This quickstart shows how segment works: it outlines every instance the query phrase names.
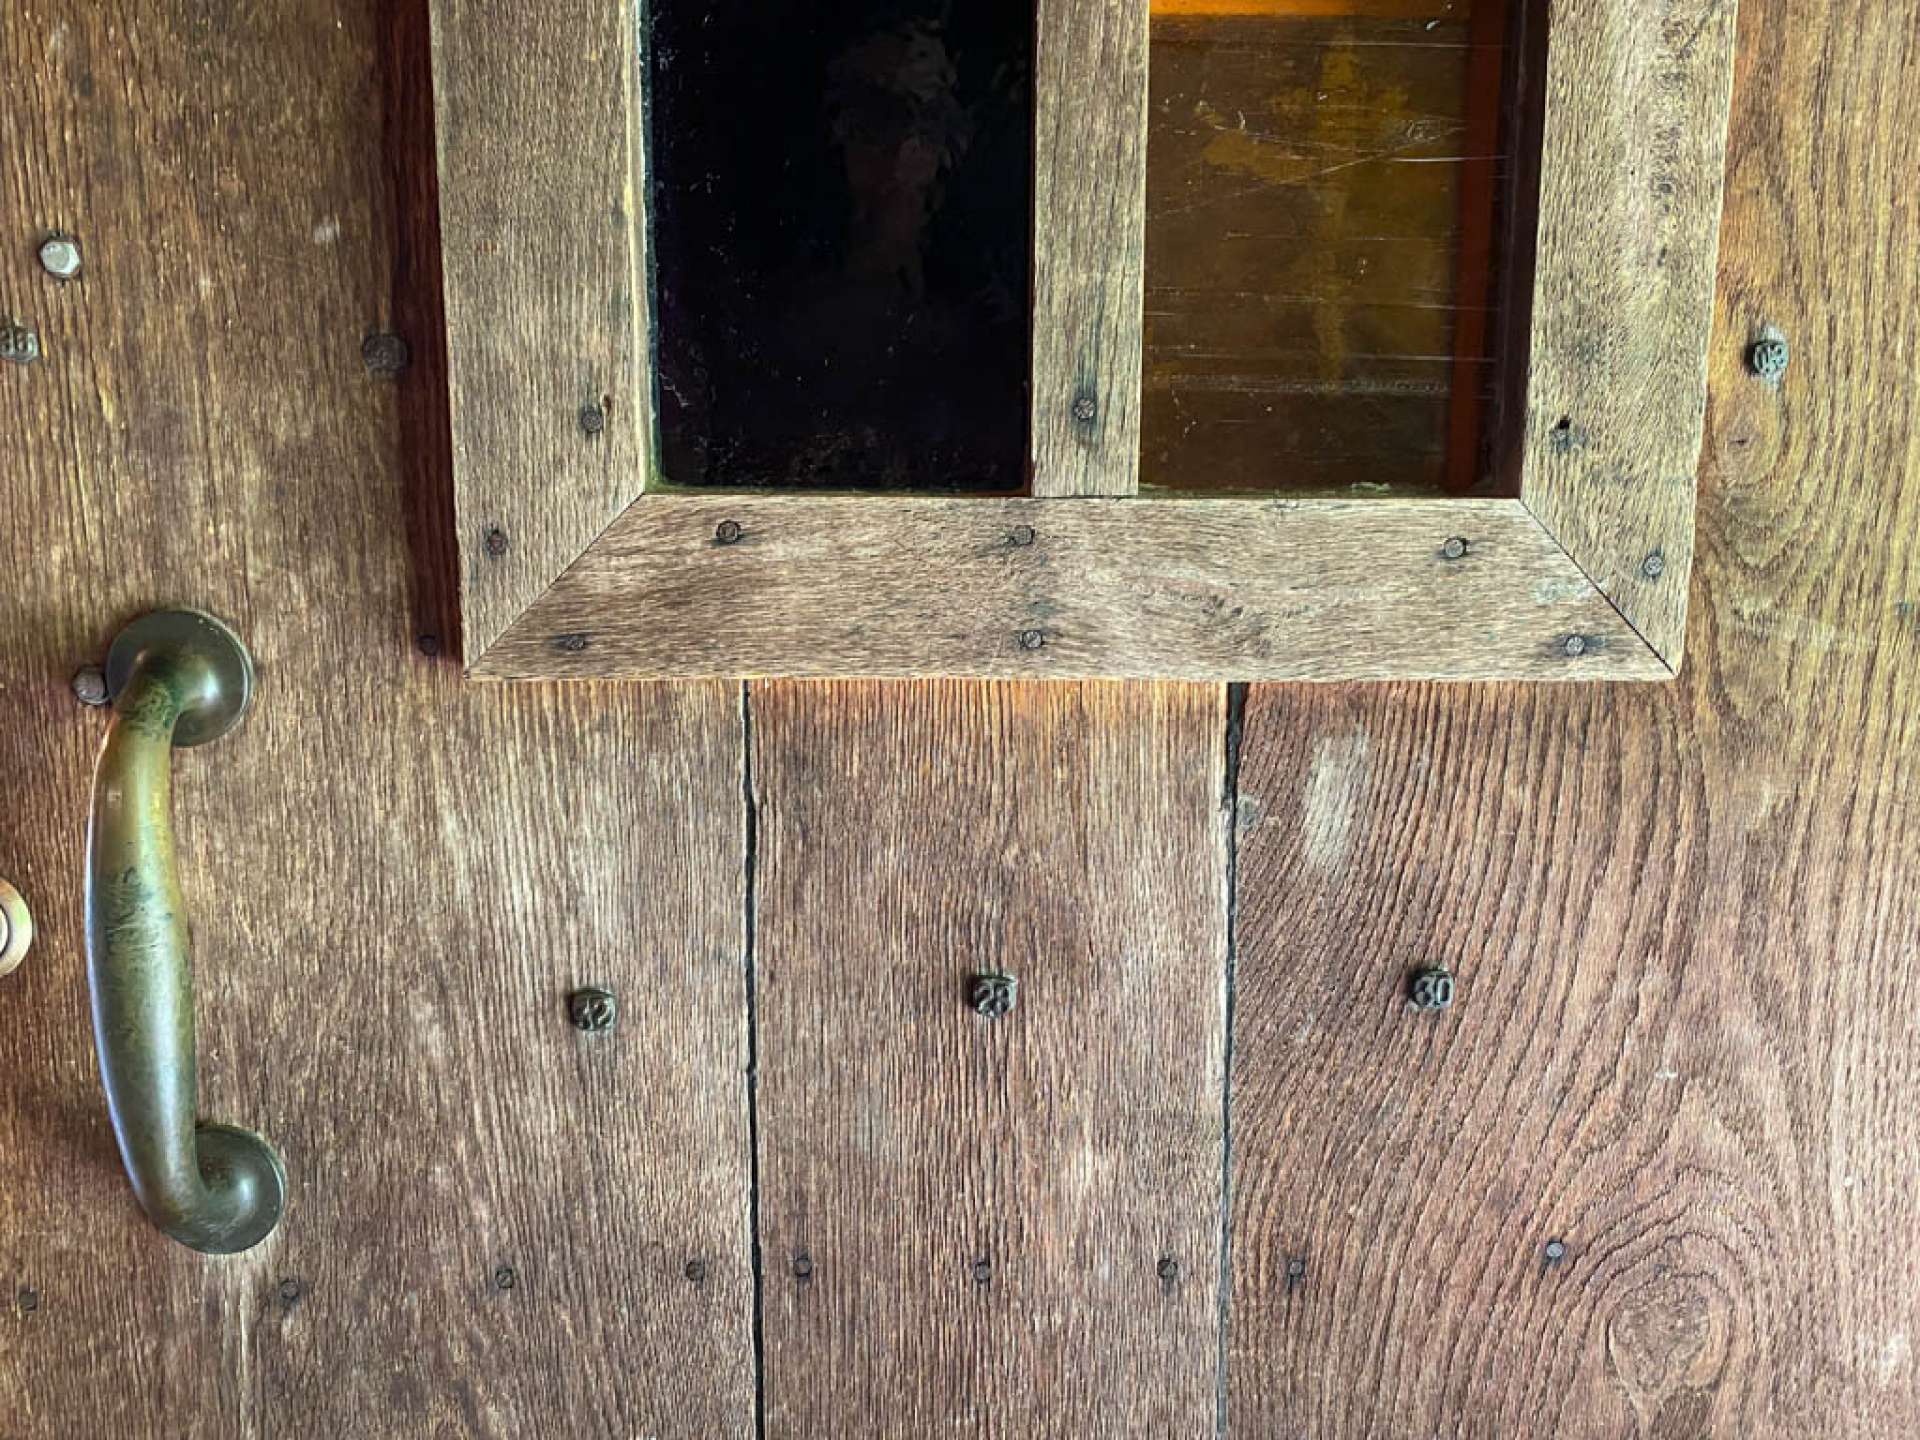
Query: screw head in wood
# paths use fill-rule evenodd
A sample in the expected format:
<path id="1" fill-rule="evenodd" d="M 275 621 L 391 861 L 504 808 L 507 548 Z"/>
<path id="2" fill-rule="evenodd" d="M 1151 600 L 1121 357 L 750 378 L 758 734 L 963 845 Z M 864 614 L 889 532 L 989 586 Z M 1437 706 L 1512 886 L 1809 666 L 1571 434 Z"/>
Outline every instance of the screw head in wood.
<path id="1" fill-rule="evenodd" d="M 742 526 L 737 520 L 727 519 L 717 524 L 715 532 L 715 540 L 717 544 L 730 546 L 739 543 L 745 533 Z"/>
<path id="2" fill-rule="evenodd" d="M 1589 642 L 1585 636 L 1578 634 L 1566 636 L 1562 646 L 1563 652 L 1568 658 L 1578 658 L 1586 654 L 1589 647 Z"/>
<path id="3" fill-rule="evenodd" d="M 1657 580 L 1664 575 L 1666 568 L 1666 562 L 1662 553 L 1656 551 L 1645 558 L 1641 568 L 1644 577 L 1649 580 Z"/>
<path id="4" fill-rule="evenodd" d="M 1037 629 L 1029 629 L 1019 633 L 1017 639 L 1021 649 L 1027 651 L 1038 651 L 1046 645 L 1046 636 L 1044 631 Z"/>
<path id="5" fill-rule="evenodd" d="M 38 256 L 44 270 L 52 277 L 63 281 L 72 280 L 79 275 L 82 263 L 81 253 L 77 242 L 73 237 L 57 233 L 48 236 L 39 247 Z"/>
<path id="6" fill-rule="evenodd" d="M 1749 347 L 1747 359 L 1750 370 L 1756 377 L 1769 381 L 1777 381 L 1783 378 L 1789 366 L 1791 357 L 1789 345 L 1783 337 L 1769 337 L 1756 341 Z"/>
<path id="7" fill-rule="evenodd" d="M 1465 557 L 1468 552 L 1469 546 L 1467 540 L 1462 537 L 1450 537 L 1444 544 L 1441 551 L 1442 558 L 1452 562 Z"/>
<path id="8" fill-rule="evenodd" d="M 579 411 L 578 421 L 581 432 L 589 437 L 601 434 L 606 428 L 606 413 L 598 404 L 588 404 Z"/>
<path id="9" fill-rule="evenodd" d="M 1009 541 L 1012 546 L 1020 548 L 1031 546 L 1037 538 L 1035 528 L 1029 525 L 1020 525 L 1012 529 L 1009 534 Z"/>
<path id="10" fill-rule="evenodd" d="M 978 1014 L 989 1019 L 1000 1019 L 1011 1013 L 1017 1001 L 1017 979 L 1013 975 L 996 972 L 974 974 L 969 983 L 968 997 L 970 1006 Z"/>
<path id="11" fill-rule="evenodd" d="M 1427 968 L 1415 972 L 1410 981 L 1409 998 L 1415 1009 L 1425 1012 L 1441 1011 L 1450 1007 L 1454 998 L 1454 979 L 1448 971 L 1438 968 Z"/>
<path id="12" fill-rule="evenodd" d="M 1551 1264 L 1557 1264 L 1565 1259 L 1567 1252 L 1567 1246 L 1562 1240 L 1555 1238 L 1547 1241 L 1544 1247 L 1544 1257 Z"/>
<path id="13" fill-rule="evenodd" d="M 618 1000 L 612 991 L 599 986 L 587 986 L 572 992 L 568 998 L 568 1011 L 570 1023 L 577 1029 L 586 1033 L 601 1033 L 611 1030 L 618 1021 Z"/>
<path id="14" fill-rule="evenodd" d="M 1071 407 L 1071 412 L 1074 419 L 1081 424 L 1091 424 L 1098 416 L 1098 403 L 1094 396 L 1083 393 L 1075 398 Z"/>
<path id="15" fill-rule="evenodd" d="M 496 559 L 503 557 L 507 553 L 510 544 L 508 536 L 499 526 L 488 527 L 484 533 L 483 542 L 487 555 Z"/>

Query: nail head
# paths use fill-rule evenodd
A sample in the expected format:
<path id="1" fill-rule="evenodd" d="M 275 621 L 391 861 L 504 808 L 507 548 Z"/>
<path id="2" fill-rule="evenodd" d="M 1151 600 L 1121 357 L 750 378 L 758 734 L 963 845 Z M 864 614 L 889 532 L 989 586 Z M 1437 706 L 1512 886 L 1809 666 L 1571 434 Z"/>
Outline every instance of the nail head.
<path id="1" fill-rule="evenodd" d="M 985 1018 L 998 1020 L 1013 1012 L 1017 999 L 1017 978 L 1009 973 L 986 972 L 973 975 L 969 987 L 969 1003 L 975 1012 Z"/>
<path id="2" fill-rule="evenodd" d="M 569 1019 L 574 1028 L 585 1033 L 603 1033 L 614 1028 L 618 1018 L 618 1000 L 611 990 L 597 986 L 587 986 L 572 992 L 568 998 Z"/>
<path id="3" fill-rule="evenodd" d="M 1425 1012 L 1445 1010 L 1453 1004 L 1455 983 L 1450 973 L 1442 968 L 1427 968 L 1415 972 L 1410 982 L 1409 997 L 1415 1009 Z"/>
<path id="4" fill-rule="evenodd" d="M 1777 381 L 1784 377 L 1790 365 L 1791 354 L 1788 342 L 1783 338 L 1775 336 L 1761 339 L 1750 345 L 1747 358 L 1750 370 L 1756 377 L 1770 381 Z"/>
<path id="5" fill-rule="evenodd" d="M 370 375 L 377 378 L 395 378 L 410 366 L 410 347 L 401 336 L 388 332 L 374 332 L 364 337 L 361 349 L 363 364 Z"/>

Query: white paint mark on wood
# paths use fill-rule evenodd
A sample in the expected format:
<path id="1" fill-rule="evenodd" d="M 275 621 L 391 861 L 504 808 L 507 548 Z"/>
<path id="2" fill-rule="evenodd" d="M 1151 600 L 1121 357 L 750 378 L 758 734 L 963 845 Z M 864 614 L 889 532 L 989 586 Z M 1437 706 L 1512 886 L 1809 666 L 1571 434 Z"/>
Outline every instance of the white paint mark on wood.
<path id="1" fill-rule="evenodd" d="M 1369 767 L 1370 739 L 1363 730 L 1346 735 L 1324 737 L 1318 742 L 1307 783 L 1303 809 L 1303 848 L 1307 865 L 1316 872 L 1327 873 L 1343 868 L 1351 852 L 1358 813 L 1364 804 L 1370 780 Z"/>

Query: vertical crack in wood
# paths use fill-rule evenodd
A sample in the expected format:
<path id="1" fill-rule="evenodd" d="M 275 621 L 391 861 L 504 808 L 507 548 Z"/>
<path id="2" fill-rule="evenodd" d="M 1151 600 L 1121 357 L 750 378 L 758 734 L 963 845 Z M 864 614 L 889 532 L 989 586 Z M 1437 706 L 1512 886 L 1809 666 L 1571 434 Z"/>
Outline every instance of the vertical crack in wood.
<path id="1" fill-rule="evenodd" d="M 1233 1142 L 1232 1101 L 1236 985 L 1240 776 L 1246 709 L 1250 687 L 1245 683 L 1228 684 L 1224 740 L 1224 777 L 1222 801 L 1226 821 L 1225 908 L 1224 1039 L 1222 1081 L 1222 1146 L 1221 1153 L 1218 1353 L 1216 1440 L 1225 1440 L 1229 1433 L 1228 1414 L 1231 1305 L 1232 1187 Z"/>
<path id="2" fill-rule="evenodd" d="M 757 1100 L 759 1058 L 757 998 L 756 903 L 758 816 L 755 790 L 750 682 L 740 683 L 742 798 L 744 812 L 743 883 L 743 972 L 747 1033 L 746 1102 L 749 1151 L 749 1215 L 753 1304 L 752 1323 L 755 1434 L 761 1440 L 766 1438 L 766 1368 L 763 1247 L 761 1213 L 760 1133 Z"/>

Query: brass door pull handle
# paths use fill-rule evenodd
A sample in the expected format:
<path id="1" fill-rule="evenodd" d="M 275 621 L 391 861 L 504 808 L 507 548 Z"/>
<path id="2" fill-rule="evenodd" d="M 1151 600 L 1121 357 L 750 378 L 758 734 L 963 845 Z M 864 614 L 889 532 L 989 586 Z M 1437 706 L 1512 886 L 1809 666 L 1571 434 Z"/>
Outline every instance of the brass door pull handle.
<path id="1" fill-rule="evenodd" d="M 234 1253 L 250 1248 L 272 1232 L 284 1208 L 286 1181 L 280 1158 L 262 1137 L 232 1126 L 198 1122 L 192 965 L 186 910 L 177 875 L 171 812 L 172 750 L 214 741 L 240 723 L 252 696 L 254 667 L 244 645 L 224 624 L 196 611 L 176 610 L 151 613 L 122 630 L 111 647 L 105 671 L 114 714 L 96 766 L 88 840 L 86 914 L 88 969 L 100 1070 L 119 1147 L 135 1194 L 150 1220 L 173 1239 L 204 1253 Z"/>

